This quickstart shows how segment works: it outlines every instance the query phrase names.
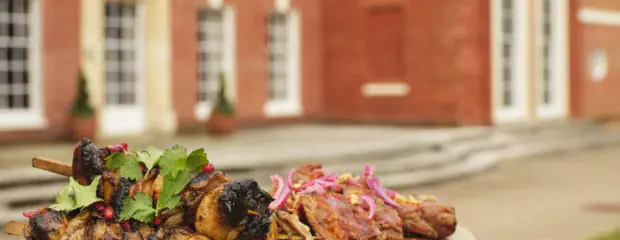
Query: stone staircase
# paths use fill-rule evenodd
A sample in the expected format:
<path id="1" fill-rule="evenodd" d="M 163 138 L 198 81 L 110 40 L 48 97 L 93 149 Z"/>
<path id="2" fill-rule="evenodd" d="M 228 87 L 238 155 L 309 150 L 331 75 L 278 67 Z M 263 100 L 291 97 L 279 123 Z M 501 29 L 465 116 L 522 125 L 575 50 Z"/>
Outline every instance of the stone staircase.
<path id="1" fill-rule="evenodd" d="M 217 169 L 227 172 L 235 179 L 253 177 L 266 188 L 270 185 L 269 176 L 276 173 L 284 175 L 288 170 L 308 162 L 321 163 L 330 171 L 341 173 L 349 172 L 354 173 L 362 172 L 365 164 L 377 165 L 376 173 L 387 188 L 398 189 L 456 179 L 485 171 L 499 164 L 502 160 L 600 147 L 620 143 L 620 131 L 607 129 L 598 125 L 587 123 L 554 123 L 556 124 L 507 127 L 502 127 L 476 134 L 464 135 L 445 142 L 435 143 L 424 146 L 407 144 L 384 146 L 359 152 L 319 157 L 311 154 L 288 160 L 284 159 L 277 164 L 253 165 L 247 168 L 235 167 Z M 0 222 L 0 226 L 11 220 L 22 220 L 21 211 L 51 204 L 55 195 L 67 182 L 67 178 L 36 169 L 13 169 L 0 171 Z"/>

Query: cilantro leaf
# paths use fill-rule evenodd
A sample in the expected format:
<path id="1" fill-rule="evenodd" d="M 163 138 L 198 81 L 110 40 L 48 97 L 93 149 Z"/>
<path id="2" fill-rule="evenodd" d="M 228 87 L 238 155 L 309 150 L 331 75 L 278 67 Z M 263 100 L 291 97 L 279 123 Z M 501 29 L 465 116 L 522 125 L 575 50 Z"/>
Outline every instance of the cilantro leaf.
<path id="1" fill-rule="evenodd" d="M 136 158 L 131 157 L 133 158 L 127 158 L 127 160 L 125 164 L 120 168 L 120 172 L 121 176 L 130 179 L 134 180 L 138 180 L 142 179 L 143 175 L 141 170 L 140 165 Z"/>
<path id="2" fill-rule="evenodd" d="M 102 199 L 97 197 L 97 188 L 101 176 L 96 176 L 93 180 L 90 185 L 86 186 L 81 185 L 71 177 L 68 185 L 59 192 L 56 198 L 56 203 L 50 206 L 53 210 L 62 211 L 71 211 L 79 208 L 83 208 L 87 207 L 96 202 L 103 201 Z"/>
<path id="3" fill-rule="evenodd" d="M 164 176 L 162 190 L 160 193 L 160 196 L 157 203 L 157 211 L 162 210 L 167 208 L 170 209 L 176 207 L 176 206 L 180 200 L 180 196 L 178 195 L 192 179 L 190 172 L 186 170 L 181 170 L 176 173 L 176 176 L 170 175 Z"/>
<path id="4" fill-rule="evenodd" d="M 120 152 L 115 152 L 105 158 L 106 163 L 106 167 L 112 169 L 117 169 L 121 167 L 125 163 L 126 159 L 127 158 L 125 154 Z"/>
<path id="5" fill-rule="evenodd" d="M 200 148 L 193 151 L 189 154 L 187 161 L 187 169 L 194 172 L 196 171 L 200 171 L 203 166 L 209 163 L 209 162 L 204 149 Z"/>
<path id="6" fill-rule="evenodd" d="M 109 156 L 105 158 L 106 163 L 106 167 L 113 169 L 120 169 L 121 176 L 130 179 L 134 180 L 138 180 L 142 179 L 143 175 L 141 170 L 140 165 L 136 157 L 132 155 L 127 155 L 123 153 L 118 152 L 114 152 Z"/>
<path id="7" fill-rule="evenodd" d="M 50 208 L 54 210 L 61 211 L 69 211 L 75 209 L 76 204 L 74 198 L 70 196 L 72 195 L 70 194 L 74 194 L 74 192 L 71 184 L 69 184 L 60 191 L 59 192 L 56 197 L 56 204 L 51 205 Z"/>
<path id="8" fill-rule="evenodd" d="M 144 163 L 146 167 L 148 172 L 156 165 L 160 157 L 163 155 L 164 151 L 160 149 L 158 149 L 152 146 L 148 146 L 146 150 L 137 152 L 136 151 L 136 155 L 138 159 L 138 161 Z"/>
<path id="9" fill-rule="evenodd" d="M 165 175 L 172 175 L 174 178 L 178 172 L 186 168 L 187 158 L 187 149 L 183 148 L 179 146 L 175 146 L 171 149 L 166 149 L 159 160 L 159 164 L 161 168 L 161 173 Z"/>
<path id="10" fill-rule="evenodd" d="M 119 216 L 120 220 L 123 221 L 132 218 L 141 222 L 146 223 L 151 222 L 154 216 L 156 211 L 152 207 L 152 199 L 147 195 L 141 192 L 139 192 L 134 195 L 134 198 L 128 197 L 124 200 L 123 207 Z"/>

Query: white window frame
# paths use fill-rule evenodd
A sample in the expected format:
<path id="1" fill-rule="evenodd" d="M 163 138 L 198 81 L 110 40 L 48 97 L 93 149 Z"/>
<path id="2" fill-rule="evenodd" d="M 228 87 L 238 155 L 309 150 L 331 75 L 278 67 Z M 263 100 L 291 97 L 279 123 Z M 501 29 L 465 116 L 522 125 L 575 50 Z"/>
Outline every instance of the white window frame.
<path id="1" fill-rule="evenodd" d="M 491 0 L 491 41 L 492 91 L 492 118 L 495 123 L 506 123 L 520 121 L 527 119 L 528 113 L 529 85 L 529 64 L 526 63 L 529 58 L 528 42 L 530 31 L 527 12 L 527 5 L 528 1 L 518 0 L 513 0 L 515 11 L 513 22 L 514 43 L 512 50 L 514 54 L 514 64 L 512 70 L 514 86 L 513 93 L 513 105 L 506 107 L 503 103 L 503 68 L 504 64 L 503 51 L 503 32 L 502 28 L 503 20 L 503 0 Z"/>
<path id="2" fill-rule="evenodd" d="M 301 50 L 301 20 L 299 12 L 290 8 L 290 0 L 275 0 L 276 7 L 275 11 L 282 13 L 287 15 L 288 26 L 287 33 L 287 41 L 289 41 L 287 51 L 287 59 L 289 59 L 286 66 L 288 79 L 287 90 L 287 99 L 272 100 L 271 101 L 267 95 L 264 107 L 264 114 L 268 117 L 283 117 L 298 116 L 302 114 L 303 110 L 301 102 L 301 80 L 300 76 L 301 70 L 301 62 L 300 58 Z M 269 79 L 266 82 L 266 91 L 269 87 Z M 269 72 L 268 60 L 266 68 Z"/>
<path id="3" fill-rule="evenodd" d="M 237 97 L 237 86 L 235 65 L 236 61 L 236 36 L 235 10 L 232 6 L 225 5 L 220 1 L 210 0 L 208 6 L 209 7 L 216 10 L 221 10 L 223 14 L 223 44 L 224 46 L 222 60 L 222 66 L 227 82 L 227 95 L 230 101 L 235 105 Z M 209 119 L 215 103 L 207 101 L 199 101 L 194 109 L 195 118 L 201 121 Z M 198 43 L 198 48 L 200 48 L 200 43 Z"/>
<path id="4" fill-rule="evenodd" d="M 544 60 L 542 49 L 543 43 L 543 23 L 542 18 L 544 9 L 542 7 L 541 1 L 535 1 L 536 6 L 535 9 L 538 14 L 535 31 L 537 32 L 536 45 L 538 54 L 539 64 L 536 72 L 538 78 L 537 105 L 536 112 L 538 118 L 543 119 L 567 116 L 569 107 L 568 96 L 569 81 L 568 76 L 568 61 L 569 43 L 568 30 L 569 26 L 568 13 L 568 3 L 564 0 L 549 0 L 551 3 L 551 12 L 552 30 L 550 67 L 551 73 L 551 82 L 550 89 L 552 97 L 550 103 L 544 105 L 543 98 L 543 83 L 544 77 L 542 61 Z"/>
<path id="5" fill-rule="evenodd" d="M 48 127 L 48 122 L 44 115 L 43 87 L 41 55 L 42 49 L 42 31 L 44 22 L 41 20 L 42 0 L 30 0 L 29 5 L 29 18 L 28 55 L 29 87 L 28 92 L 30 99 L 30 104 L 29 108 L 24 110 L 6 109 L 0 109 L 0 130 L 40 129 Z"/>
<path id="6" fill-rule="evenodd" d="M 135 35 L 136 46 L 134 50 L 136 86 L 136 97 L 134 105 L 109 105 L 106 101 L 101 113 L 103 134 L 107 137 L 121 135 L 138 134 L 143 132 L 146 127 L 146 90 L 139 86 L 145 86 L 146 68 L 146 8 L 145 3 L 139 1 L 134 2 L 136 8 L 135 19 L 136 24 Z M 107 64 L 104 62 L 104 71 L 107 71 Z M 113 3 L 116 1 L 107 1 L 103 4 Z M 104 35 L 104 44 L 107 44 L 105 34 Z M 107 98 L 107 88 L 104 93 Z M 107 84 L 107 79 L 104 77 L 105 84 Z M 118 124 L 121 119 L 123 124 Z M 107 21 L 104 13 L 104 21 Z M 104 46 L 104 52 L 108 49 Z"/>

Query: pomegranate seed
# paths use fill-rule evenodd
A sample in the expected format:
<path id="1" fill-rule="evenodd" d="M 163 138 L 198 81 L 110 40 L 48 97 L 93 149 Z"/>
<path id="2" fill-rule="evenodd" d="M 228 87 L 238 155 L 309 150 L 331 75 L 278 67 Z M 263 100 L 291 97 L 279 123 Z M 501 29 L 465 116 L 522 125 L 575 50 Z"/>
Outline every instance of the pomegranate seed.
<path id="1" fill-rule="evenodd" d="M 203 166 L 202 174 L 203 173 L 208 173 L 206 174 L 213 172 L 215 169 L 214 165 L 210 163 Z"/>
<path id="2" fill-rule="evenodd" d="M 122 148 L 126 151 L 128 150 L 128 144 L 126 143 L 122 143 L 120 144 Z"/>
<path id="3" fill-rule="evenodd" d="M 103 203 L 99 202 L 95 204 L 95 209 L 101 212 L 103 212 L 105 209 L 105 205 Z"/>
<path id="4" fill-rule="evenodd" d="M 157 226 L 161 224 L 161 220 L 160 216 L 157 216 L 153 218 L 153 224 Z"/>
<path id="5" fill-rule="evenodd" d="M 112 220 L 114 217 L 114 209 L 112 207 L 109 207 L 105 208 L 105 209 L 103 213 L 104 214 L 103 216 L 105 220 Z"/>
<path id="6" fill-rule="evenodd" d="M 131 232 L 131 226 L 128 221 L 124 221 L 120 223 L 121 228 L 126 232 Z"/>
<path id="7" fill-rule="evenodd" d="M 25 211 L 22 213 L 24 217 L 31 219 L 32 218 L 37 214 L 37 210 L 34 210 L 30 211 Z"/>

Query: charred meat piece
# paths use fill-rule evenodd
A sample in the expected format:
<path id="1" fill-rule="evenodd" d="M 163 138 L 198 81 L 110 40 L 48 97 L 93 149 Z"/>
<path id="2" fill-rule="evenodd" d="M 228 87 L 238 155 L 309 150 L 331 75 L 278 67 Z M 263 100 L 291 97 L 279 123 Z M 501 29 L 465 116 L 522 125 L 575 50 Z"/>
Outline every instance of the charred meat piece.
<path id="1" fill-rule="evenodd" d="M 118 184 L 115 188 L 109 203 L 108 202 L 109 206 L 112 206 L 115 212 L 115 218 L 119 218 L 118 217 L 122 209 L 123 204 L 126 197 L 129 196 L 129 190 L 133 183 L 133 181 L 126 178 L 121 178 Z"/>
<path id="2" fill-rule="evenodd" d="M 324 176 L 324 171 L 321 164 L 306 164 L 299 168 L 295 170 L 295 171 L 292 176 L 292 183 L 307 182 L 318 178 L 322 176 Z"/>
<path id="3" fill-rule="evenodd" d="M 207 193 L 202 199 L 197 209 L 195 221 L 195 227 L 198 232 L 207 236 L 212 239 L 224 240 L 231 239 L 236 239 L 236 238 L 243 228 L 243 225 L 234 227 L 226 223 L 218 202 L 218 197 L 224 193 L 224 186 L 220 186 L 219 188 Z"/>
<path id="4" fill-rule="evenodd" d="M 59 240 L 63 235 L 67 229 L 69 222 L 67 217 L 64 213 L 56 211 L 46 211 L 36 215 L 30 219 L 30 225 L 31 229 L 30 232 L 32 240 Z"/>
<path id="5" fill-rule="evenodd" d="M 159 174 L 160 172 L 158 167 L 154 167 L 156 168 L 151 169 L 147 176 L 145 178 L 138 181 L 131 186 L 129 194 L 133 197 L 136 193 L 141 192 L 148 196 L 149 196 L 153 199 L 159 199 L 159 194 L 163 185 L 163 176 Z"/>
<path id="6" fill-rule="evenodd" d="M 327 239 L 340 240 L 344 240 L 348 239 L 346 231 L 339 226 L 338 220 L 339 216 L 337 212 L 333 210 L 325 197 L 318 195 L 313 196 L 309 195 L 300 196 L 300 202 L 303 207 L 303 214 L 316 234 L 320 237 Z"/>
<path id="7" fill-rule="evenodd" d="M 264 238 L 269 231 L 271 214 L 268 208 L 269 203 L 274 200 L 269 194 L 262 190 L 254 180 L 246 179 L 245 180 L 235 181 L 227 183 L 207 193 L 203 196 L 196 212 L 195 222 L 195 226 L 198 232 L 204 234 L 213 239 L 247 239 Z M 256 212 L 260 216 L 248 215 L 248 209 Z"/>
<path id="8" fill-rule="evenodd" d="M 118 223 L 107 223 L 103 221 L 96 221 L 87 225 L 85 231 L 85 239 L 98 240 L 119 240 L 123 239 L 124 232 Z"/>
<path id="9" fill-rule="evenodd" d="M 221 172 L 215 172 L 211 173 L 202 173 L 194 177 L 186 189 L 181 194 L 182 203 L 185 210 L 184 217 L 184 221 L 190 225 L 194 225 L 195 220 L 196 212 L 201 201 L 203 196 L 207 193 L 231 181 L 231 180 L 228 176 Z"/>
<path id="10" fill-rule="evenodd" d="M 85 233 L 85 229 L 91 215 L 89 211 L 83 211 L 79 213 L 68 222 L 67 228 L 63 235 L 61 239 L 64 240 L 79 239 L 83 239 L 84 233 Z"/>
<path id="11" fill-rule="evenodd" d="M 294 235 L 298 235 L 302 237 L 307 240 L 312 240 L 313 238 L 312 234 L 308 226 L 302 223 L 298 215 L 289 213 L 285 211 L 277 211 L 272 215 L 275 216 L 275 221 L 277 221 L 277 225 L 290 237 Z M 277 234 L 277 227 L 276 232 Z"/>
<path id="12" fill-rule="evenodd" d="M 399 201 L 400 206 L 397 210 L 403 221 L 405 236 L 422 236 L 434 239 L 443 239 L 451 235 L 455 232 L 457 223 L 454 208 L 450 206 L 443 205 L 433 200 L 426 200 L 421 203 L 415 203 L 404 201 Z"/>
<path id="13" fill-rule="evenodd" d="M 177 240 L 210 240 L 205 236 L 201 235 L 184 228 L 171 228 L 165 227 L 159 229 L 156 233 L 152 234 L 148 239 Z"/>
<path id="14" fill-rule="evenodd" d="M 350 204 L 349 199 L 340 194 L 329 193 L 325 195 L 314 194 L 301 196 L 301 201 L 306 218 L 318 235 L 326 239 L 379 239 L 380 232 L 376 222 L 368 219 L 368 212 L 360 207 L 355 205 Z"/>
<path id="15" fill-rule="evenodd" d="M 365 184 L 356 185 L 348 183 L 341 184 L 345 196 L 355 196 L 355 197 L 367 195 L 375 202 L 375 211 L 373 219 L 379 226 L 382 234 L 381 239 L 390 240 L 400 240 L 404 239 L 403 232 L 403 223 L 397 211 L 383 202 L 380 198 L 376 197 L 370 189 L 365 187 Z"/>
<path id="16" fill-rule="evenodd" d="M 89 184 L 96 176 L 101 174 L 105 167 L 103 160 L 108 153 L 107 150 L 102 149 L 92 144 L 92 140 L 88 139 L 82 139 L 77 145 L 73 152 L 72 173 L 73 176 L 80 184 L 85 185 Z"/>

